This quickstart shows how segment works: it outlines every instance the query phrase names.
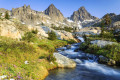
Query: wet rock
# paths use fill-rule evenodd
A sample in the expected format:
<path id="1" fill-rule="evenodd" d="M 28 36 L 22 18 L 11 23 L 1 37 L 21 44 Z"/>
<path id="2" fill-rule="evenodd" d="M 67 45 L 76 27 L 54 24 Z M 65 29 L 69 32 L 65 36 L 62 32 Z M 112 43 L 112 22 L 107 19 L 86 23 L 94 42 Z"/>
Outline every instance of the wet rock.
<path id="1" fill-rule="evenodd" d="M 67 45 L 66 47 L 67 49 L 71 49 L 71 45 Z"/>
<path id="2" fill-rule="evenodd" d="M 117 62 L 115 60 L 111 59 L 109 59 L 103 56 L 99 56 L 98 62 L 100 63 L 110 65 L 108 66 L 113 66 L 117 65 Z"/>
<path id="3" fill-rule="evenodd" d="M 116 65 L 116 61 L 111 59 L 108 61 L 108 65 L 112 66 Z"/>
<path id="4" fill-rule="evenodd" d="M 81 56 L 83 57 L 79 57 L 79 59 L 86 60 L 90 59 L 89 58 L 85 56 Z"/>
<path id="5" fill-rule="evenodd" d="M 76 67 L 76 63 L 72 60 L 58 53 L 54 53 L 54 57 L 56 58 L 56 61 L 58 65 L 58 67 L 65 68 L 72 68 Z"/>
<path id="6" fill-rule="evenodd" d="M 74 52 L 79 52 L 79 49 L 75 49 Z"/>
<path id="7" fill-rule="evenodd" d="M 107 64 L 109 60 L 109 59 L 101 55 L 100 55 L 98 60 L 99 62 L 100 63 Z"/>
<path id="8" fill-rule="evenodd" d="M 80 64 L 81 63 L 83 62 L 79 59 L 75 59 L 75 62 Z"/>
<path id="9" fill-rule="evenodd" d="M 65 51 L 66 49 L 66 47 L 60 47 L 62 48 L 58 48 L 55 50 L 60 51 Z"/>

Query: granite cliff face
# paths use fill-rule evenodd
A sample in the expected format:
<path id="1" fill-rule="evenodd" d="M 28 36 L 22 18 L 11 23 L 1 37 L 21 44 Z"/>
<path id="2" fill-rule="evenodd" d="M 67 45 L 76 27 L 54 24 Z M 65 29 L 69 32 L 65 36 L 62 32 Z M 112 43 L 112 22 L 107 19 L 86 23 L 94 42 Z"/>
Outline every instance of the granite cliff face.
<path id="1" fill-rule="evenodd" d="M 23 7 L 17 8 L 14 9 L 14 7 L 11 11 L 11 15 L 13 18 L 17 18 L 19 20 L 24 24 L 39 24 L 43 21 L 46 21 L 47 17 L 41 12 L 36 11 L 31 9 L 30 5 L 26 6 L 25 4 Z"/>
<path id="2" fill-rule="evenodd" d="M 52 3 L 45 11 L 44 13 L 52 18 L 52 20 L 57 21 L 55 20 L 63 22 L 64 18 L 63 14 L 59 11 L 61 10 L 58 10 Z"/>
<path id="3" fill-rule="evenodd" d="M 73 12 L 73 13 L 70 18 L 71 20 L 75 21 L 79 21 L 90 20 L 94 20 L 98 19 L 98 18 L 91 15 L 85 8 L 86 7 L 80 7 L 78 10 L 78 11 Z"/>

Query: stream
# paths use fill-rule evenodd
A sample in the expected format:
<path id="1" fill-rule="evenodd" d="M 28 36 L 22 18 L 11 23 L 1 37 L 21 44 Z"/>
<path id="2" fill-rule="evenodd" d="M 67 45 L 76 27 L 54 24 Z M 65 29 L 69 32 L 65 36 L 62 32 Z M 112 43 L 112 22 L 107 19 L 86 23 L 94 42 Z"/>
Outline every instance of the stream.
<path id="1" fill-rule="evenodd" d="M 74 51 L 80 47 L 78 46 L 82 43 L 75 43 L 77 44 L 73 44 L 72 43 L 71 48 L 67 49 L 67 47 L 58 48 L 57 50 L 59 54 L 61 54 L 69 58 L 74 60 L 77 64 L 76 68 L 72 69 L 64 69 L 60 68 L 56 69 L 50 71 L 50 73 L 46 78 L 45 80 L 120 80 L 120 68 L 116 67 L 110 67 L 106 65 L 102 64 L 100 64 L 96 61 L 98 61 L 98 57 L 92 54 L 85 53 L 81 51 L 76 51 L 78 52 Z M 83 43 L 84 41 L 84 39 L 80 37 L 79 38 Z"/>

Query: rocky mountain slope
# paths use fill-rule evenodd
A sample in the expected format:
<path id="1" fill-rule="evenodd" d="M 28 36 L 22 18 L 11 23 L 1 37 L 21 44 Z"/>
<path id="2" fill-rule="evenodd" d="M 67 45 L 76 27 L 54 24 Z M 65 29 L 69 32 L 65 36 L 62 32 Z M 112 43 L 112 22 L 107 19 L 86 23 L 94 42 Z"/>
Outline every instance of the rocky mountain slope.
<path id="1" fill-rule="evenodd" d="M 21 24 L 26 24 L 35 25 L 47 22 L 48 19 L 49 21 L 49 17 L 44 14 L 41 12 L 36 11 L 31 9 L 30 5 L 26 6 L 25 4 L 23 7 L 15 8 L 14 10 L 14 8 L 11 10 L 11 14 L 12 18 L 15 18 L 21 21 L 23 23 Z"/>
<path id="2" fill-rule="evenodd" d="M 70 18 L 71 20 L 76 21 L 81 21 L 81 22 L 85 20 L 94 20 L 98 19 L 98 18 L 91 15 L 85 8 L 86 7 L 80 7 L 77 11 L 73 12 L 73 13 Z"/>
<path id="3" fill-rule="evenodd" d="M 98 19 L 99 18 L 97 18 L 93 16 L 89 13 L 88 12 L 84 7 L 79 8 L 79 10 L 74 12 L 72 16 L 69 19 L 64 17 L 62 13 L 52 4 L 46 9 L 46 10 L 42 12 L 33 10 L 30 6 L 31 5 L 26 6 L 26 5 L 23 6 L 18 8 L 14 8 L 11 10 L 7 10 L 3 8 L 0 9 L 0 14 L 1 12 L 3 17 L 5 16 L 5 12 L 8 11 L 10 16 L 10 20 L 6 20 L 0 21 L 1 23 L 1 30 L 0 34 L 4 36 L 4 35 L 9 37 L 8 35 L 13 38 L 12 34 L 15 34 L 16 37 L 14 38 L 21 38 L 25 32 L 35 29 L 36 29 L 40 32 L 38 34 L 40 37 L 41 38 L 45 37 L 46 39 L 48 36 L 48 35 L 45 29 L 47 28 L 43 29 L 45 27 L 49 28 L 47 29 L 49 30 L 53 30 L 55 32 L 59 39 L 74 39 L 74 38 L 70 32 L 67 32 L 63 30 L 56 30 L 52 29 L 52 27 L 56 27 L 60 28 L 59 27 L 64 29 L 66 27 L 70 27 L 74 29 L 76 29 L 76 31 L 79 31 L 82 27 L 83 24 L 88 26 L 92 24 L 87 25 L 89 24 L 87 23 L 93 22 Z M 7 26 L 6 29 L 2 26 Z M 3 33 L 4 30 L 7 33 Z M 7 24 L 8 21 L 8 23 L 12 23 L 11 24 Z M 16 36 L 19 35 L 19 37 Z M 5 22 L 6 22 L 7 23 L 3 23 Z M 16 31 L 15 33 L 13 32 Z"/>
<path id="4" fill-rule="evenodd" d="M 69 27 L 74 27 L 81 28 L 81 25 L 85 23 L 88 23 L 97 19 L 96 17 L 92 16 L 91 15 L 91 14 L 87 12 L 87 10 L 83 7 L 79 8 L 79 10 L 74 12 L 72 16 L 71 15 L 70 19 L 64 17 L 62 13 L 61 13 L 59 9 L 57 9 L 52 3 L 46 10 L 42 12 L 33 10 L 34 9 L 31 9 L 30 5 L 26 6 L 26 5 L 23 6 L 18 8 L 14 8 L 10 11 L 9 12 L 10 15 L 13 20 L 13 18 L 16 19 L 20 20 L 22 24 L 33 25 L 39 25 L 44 24 L 46 26 L 51 26 L 51 24 L 53 24 L 57 27 L 61 26 L 62 27 L 68 26 Z M 1 8 L 0 11 L 0 13 L 6 14 L 4 13 L 8 10 Z"/>
<path id="5" fill-rule="evenodd" d="M 16 39 L 21 39 L 22 37 L 22 35 L 23 37 L 25 33 L 30 31 L 38 29 L 36 30 L 38 30 L 38 34 L 37 34 L 41 40 L 42 39 L 48 38 L 48 32 L 53 31 L 54 31 L 57 36 L 58 39 L 71 40 L 69 39 L 75 40 L 75 39 L 72 34 L 72 33 L 64 31 L 65 30 L 55 30 L 49 27 L 45 26 L 34 26 L 21 24 L 21 23 L 16 21 L 4 19 L 2 20 L 0 20 L 0 36 L 4 36 Z"/>

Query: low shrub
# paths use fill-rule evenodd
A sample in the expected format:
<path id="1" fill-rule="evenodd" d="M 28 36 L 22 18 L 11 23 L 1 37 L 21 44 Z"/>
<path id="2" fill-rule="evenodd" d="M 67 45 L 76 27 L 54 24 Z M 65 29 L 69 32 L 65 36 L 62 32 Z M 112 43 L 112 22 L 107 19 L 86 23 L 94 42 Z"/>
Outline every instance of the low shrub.
<path id="1" fill-rule="evenodd" d="M 52 62 L 56 61 L 56 58 L 52 55 L 54 54 L 50 54 L 47 56 L 47 60 L 50 62 Z"/>
<path id="2" fill-rule="evenodd" d="M 50 31 L 52 32 L 48 32 L 48 37 L 49 35 L 48 39 L 51 40 L 56 40 L 57 38 L 57 37 L 54 31 Z"/>
<path id="3" fill-rule="evenodd" d="M 39 39 L 38 38 L 36 34 L 34 34 L 33 30 L 32 32 L 29 32 L 25 33 L 25 34 L 22 38 L 23 41 L 31 42 L 35 42 Z M 36 33 L 37 32 L 35 32 L 35 33 Z"/>
<path id="4" fill-rule="evenodd" d="M 102 55 L 109 58 L 114 60 L 120 62 L 120 44 L 107 45 L 103 47 L 102 48 L 97 46 L 98 45 L 89 44 L 89 45 L 86 43 L 82 43 L 80 46 L 80 50 L 82 50 L 88 53 L 97 54 L 98 55 Z"/>
<path id="5" fill-rule="evenodd" d="M 56 30 L 64 30 L 68 32 L 72 32 L 73 28 L 66 26 L 63 28 L 61 26 L 57 27 L 53 25 L 52 24 L 52 28 Z"/>
<path id="6" fill-rule="evenodd" d="M 36 29 L 34 30 L 32 30 L 33 35 L 34 34 L 37 34 L 38 32 L 38 30 Z"/>
<path id="7" fill-rule="evenodd" d="M 55 62 L 56 60 L 56 59 L 53 55 L 52 53 L 44 55 L 43 55 L 38 58 L 41 59 L 45 59 L 50 62 Z"/>
<path id="8" fill-rule="evenodd" d="M 74 40 L 72 39 L 71 39 L 66 41 L 68 42 L 68 44 L 78 43 Z"/>

